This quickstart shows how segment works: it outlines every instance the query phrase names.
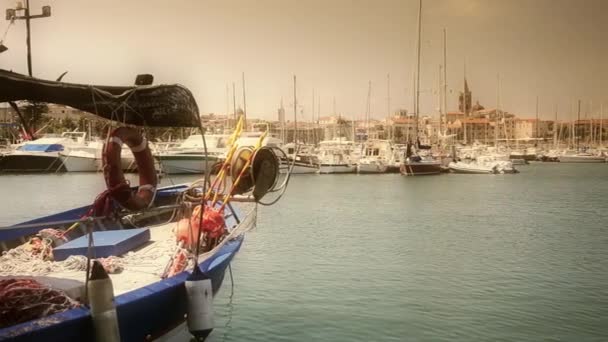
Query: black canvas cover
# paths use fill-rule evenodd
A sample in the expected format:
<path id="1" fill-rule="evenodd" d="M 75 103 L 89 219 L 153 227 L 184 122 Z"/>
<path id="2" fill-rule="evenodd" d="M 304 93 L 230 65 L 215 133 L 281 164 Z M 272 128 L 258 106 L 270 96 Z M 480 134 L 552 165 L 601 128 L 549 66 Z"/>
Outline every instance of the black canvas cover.
<path id="1" fill-rule="evenodd" d="M 180 85 L 115 86 L 104 86 L 77 84 L 43 80 L 0 69 L 0 102 L 19 101 L 24 100 L 65 105 L 111 120 L 132 125 L 154 127 L 199 127 L 199 116 L 198 107 L 192 93 L 186 88 Z"/>

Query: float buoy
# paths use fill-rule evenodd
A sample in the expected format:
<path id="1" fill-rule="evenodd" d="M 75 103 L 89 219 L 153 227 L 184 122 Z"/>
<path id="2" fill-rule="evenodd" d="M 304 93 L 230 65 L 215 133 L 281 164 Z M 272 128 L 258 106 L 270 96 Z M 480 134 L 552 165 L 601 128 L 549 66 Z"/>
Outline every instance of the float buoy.
<path id="1" fill-rule="evenodd" d="M 133 128 L 125 127 L 119 127 L 112 131 L 103 149 L 103 170 L 106 183 L 110 195 L 124 207 L 130 210 L 139 210 L 147 208 L 153 201 L 155 196 L 158 181 L 153 158 L 146 139 Z M 125 179 L 121 164 L 121 151 L 123 142 L 127 144 L 134 155 L 138 170 L 139 176 L 139 187 L 136 193 L 132 192 L 129 185 Z"/>
<path id="2" fill-rule="evenodd" d="M 94 260 L 91 271 L 91 275 L 87 286 L 88 300 L 95 333 L 95 341 L 100 342 L 116 342 L 120 341 L 120 337 L 117 314 L 115 308 L 113 288 L 111 280 L 102 265 L 98 260 Z"/>
<path id="3" fill-rule="evenodd" d="M 196 264 L 194 270 L 185 282 L 188 303 L 187 314 L 187 325 L 190 332 L 197 341 L 204 341 L 213 329 L 213 297 L 212 282 L 208 275 L 202 272 Z"/>

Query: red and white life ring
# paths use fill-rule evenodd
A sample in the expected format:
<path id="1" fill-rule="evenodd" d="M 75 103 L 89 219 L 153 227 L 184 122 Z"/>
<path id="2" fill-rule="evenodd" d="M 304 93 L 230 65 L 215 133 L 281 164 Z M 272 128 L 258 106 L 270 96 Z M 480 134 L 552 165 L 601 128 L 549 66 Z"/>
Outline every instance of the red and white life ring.
<path id="1" fill-rule="evenodd" d="M 157 175 L 154 165 L 154 160 L 146 139 L 134 128 L 124 127 L 120 127 L 113 130 L 108 138 L 104 146 L 103 161 L 103 166 L 104 176 L 108 190 L 111 196 L 128 210 L 139 210 L 147 208 L 152 202 L 155 196 L 156 189 L 158 182 Z M 139 187 L 136 193 L 132 192 L 129 185 L 125 179 L 121 164 L 121 151 L 123 142 L 127 144 L 131 150 L 135 158 L 139 175 Z"/>

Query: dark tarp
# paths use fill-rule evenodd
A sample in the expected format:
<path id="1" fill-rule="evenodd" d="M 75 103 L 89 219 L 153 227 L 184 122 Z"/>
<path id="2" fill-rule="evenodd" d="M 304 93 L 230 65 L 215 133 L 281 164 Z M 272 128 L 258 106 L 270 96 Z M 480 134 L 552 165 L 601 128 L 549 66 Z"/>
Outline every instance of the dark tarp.
<path id="1" fill-rule="evenodd" d="M 154 127 L 199 127 L 199 114 L 196 102 L 191 92 L 186 88 L 180 85 L 131 86 L 123 87 L 87 85 L 58 82 L 38 79 L 0 69 L 0 102 L 19 101 L 24 100 L 65 105 L 111 120 L 132 125 Z"/>

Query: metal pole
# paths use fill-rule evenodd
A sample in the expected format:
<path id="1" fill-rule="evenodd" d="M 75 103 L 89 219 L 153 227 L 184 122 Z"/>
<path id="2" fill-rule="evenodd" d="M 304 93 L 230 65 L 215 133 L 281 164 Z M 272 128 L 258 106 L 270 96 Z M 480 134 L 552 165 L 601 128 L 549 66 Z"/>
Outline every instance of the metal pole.
<path id="1" fill-rule="evenodd" d="M 245 84 L 245 76 L 243 71 L 242 74 L 242 84 L 243 90 L 242 88 L 243 94 L 243 117 L 243 123 L 246 131 L 247 125 L 247 116 L 246 103 Z"/>
<path id="2" fill-rule="evenodd" d="M 31 50 L 31 44 L 30 21 L 29 0 L 26 0 L 25 16 L 26 24 L 26 37 L 27 53 L 27 57 L 28 73 L 30 77 L 33 75 L 32 69 Z"/>
<path id="3" fill-rule="evenodd" d="M 421 45 L 421 16 L 422 0 L 419 0 L 418 23 L 418 30 L 417 53 L 417 61 L 416 84 L 416 92 L 415 111 L 415 115 L 416 123 L 415 121 L 416 135 L 416 140 L 418 140 L 419 130 L 419 111 L 420 79 L 420 67 Z"/>
<path id="4" fill-rule="evenodd" d="M 447 38 L 446 27 L 443 30 L 443 67 L 443 113 L 445 121 L 445 125 L 444 130 L 447 134 Z M 440 120 L 441 123 L 441 117 Z"/>
<path id="5" fill-rule="evenodd" d="M 575 126 L 576 143 L 576 147 L 577 153 L 579 150 L 579 132 L 580 114 L 581 100 L 578 100 L 578 109 L 577 120 Z"/>
<path id="6" fill-rule="evenodd" d="M 392 139 L 392 125 L 390 121 L 391 121 L 391 108 L 390 87 L 390 74 L 391 73 L 387 74 L 387 123 L 387 139 L 390 140 Z"/>
<path id="7" fill-rule="evenodd" d="M 236 103 L 235 87 L 235 83 L 233 81 L 232 85 L 233 91 L 233 108 L 234 112 L 235 127 L 236 127 L 238 120 L 237 116 Z"/>
<path id="8" fill-rule="evenodd" d="M 535 146 L 538 146 L 539 136 L 539 98 L 540 97 L 536 96 L 536 139 Z"/>

